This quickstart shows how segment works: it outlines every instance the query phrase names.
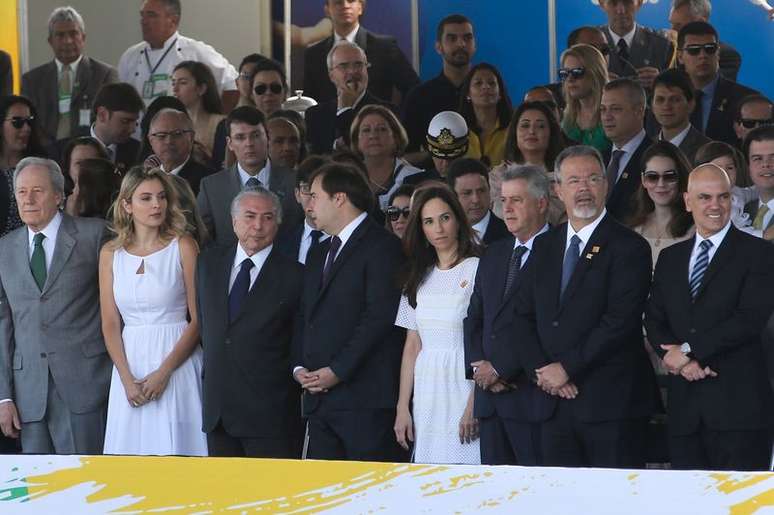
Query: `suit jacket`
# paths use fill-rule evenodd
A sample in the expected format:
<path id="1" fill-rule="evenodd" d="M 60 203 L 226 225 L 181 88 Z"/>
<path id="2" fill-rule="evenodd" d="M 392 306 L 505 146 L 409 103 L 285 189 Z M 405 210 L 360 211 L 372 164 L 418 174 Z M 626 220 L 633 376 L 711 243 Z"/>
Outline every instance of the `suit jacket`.
<path id="1" fill-rule="evenodd" d="M 396 408 L 400 365 L 405 332 L 394 325 L 400 298 L 400 293 L 395 274 L 404 261 L 400 241 L 367 216 L 343 246 L 332 266 L 327 282 L 322 283 L 322 272 L 330 244 L 329 239 L 307 255 L 301 306 L 294 337 L 293 363 L 311 370 L 329 366 L 341 381 L 327 393 L 314 395 L 304 394 L 303 411 L 306 416 L 319 410 L 343 410 L 354 411 Z"/>
<path id="2" fill-rule="evenodd" d="M 584 422 L 597 422 L 647 417 L 661 408 L 653 369 L 644 348 L 642 332 L 642 315 L 651 279 L 651 250 L 643 238 L 606 215 L 595 229 L 584 249 L 560 301 L 560 286 L 566 242 L 567 223 L 560 225 L 535 240 L 529 265 L 516 295 L 516 315 L 513 322 L 513 339 L 522 343 L 524 351 L 520 362 L 498 364 L 498 372 L 506 377 L 513 377 L 522 371 L 533 377 L 534 370 L 552 362 L 559 362 L 579 389 L 579 396 L 569 402 L 576 418 Z"/>
<path id="3" fill-rule="evenodd" d="M 13 91 L 13 68 L 11 59 L 9 54 L 1 50 L 0 49 L 0 96 L 12 95 Z"/>
<path id="4" fill-rule="evenodd" d="M 37 108 L 40 124 L 45 142 L 50 143 L 56 141 L 59 112 L 58 103 L 59 97 L 57 64 L 52 60 L 25 73 L 22 77 L 22 94 L 30 98 Z M 76 71 L 75 80 L 72 86 L 72 92 L 70 108 L 70 119 L 71 135 L 75 135 L 80 126 L 79 111 L 83 109 L 91 110 L 93 101 L 100 88 L 106 84 L 118 82 L 117 71 L 110 65 L 84 55 L 81 60 Z"/>
<path id="5" fill-rule="evenodd" d="M 218 246 L 230 246 L 236 243 L 237 239 L 233 231 L 230 209 L 231 202 L 242 189 L 242 185 L 236 163 L 231 167 L 203 178 L 200 183 L 200 188 L 197 197 L 197 204 L 201 215 L 209 234 L 210 239 Z M 294 196 L 295 175 L 293 171 L 283 167 L 271 165 L 269 189 L 279 197 L 282 205 L 283 222 L 281 227 L 291 227 L 304 216 Z"/>
<path id="6" fill-rule="evenodd" d="M 732 46 L 724 42 L 720 42 L 719 53 L 720 53 L 719 60 L 720 74 L 727 79 L 731 81 L 736 81 L 738 73 L 741 67 L 742 61 L 741 54 Z"/>
<path id="7" fill-rule="evenodd" d="M 98 284 L 98 260 L 105 222 L 91 218 L 74 218 L 63 213 L 47 280 L 41 293 L 31 274 L 27 226 L 21 227 L 0 240 L 0 398 L 10 398 L 15 402 L 23 423 L 41 421 L 46 413 L 49 372 L 64 405 L 72 413 L 86 413 L 100 408 L 107 400 L 112 363 L 107 353 L 101 329 Z"/>
<path id="8" fill-rule="evenodd" d="M 198 195 L 200 187 L 200 183 L 203 178 L 214 173 L 214 170 L 200 163 L 192 157 L 190 157 L 186 164 L 178 173 L 178 175 L 189 183 L 195 195 Z"/>
<path id="9" fill-rule="evenodd" d="M 697 152 L 703 145 L 713 140 L 703 135 L 701 131 L 692 126 L 691 126 L 686 136 L 680 144 L 678 148 L 681 150 L 688 160 L 689 164 L 693 165 L 695 157 Z"/>
<path id="10" fill-rule="evenodd" d="M 617 54 L 617 48 L 610 33 L 607 25 L 599 27 L 605 35 L 611 51 L 608 69 L 622 78 L 636 76 L 636 69 L 648 66 L 657 68 L 662 71 L 668 69 L 674 54 L 674 45 L 666 38 L 662 36 L 652 29 L 637 24 L 633 40 L 629 50 L 629 57 L 628 62 L 623 61 Z"/>
<path id="11" fill-rule="evenodd" d="M 482 239 L 483 243 L 487 246 L 501 239 L 511 236 L 511 234 L 508 230 L 504 221 L 498 217 L 490 210 L 490 219 Z"/>
<path id="12" fill-rule="evenodd" d="M 633 212 L 633 197 L 641 183 L 641 174 L 642 170 L 640 162 L 645 151 L 653 142 L 647 135 L 636 149 L 627 163 L 626 167 L 619 175 L 618 179 L 608 197 L 607 202 L 607 209 L 610 215 L 620 221 L 625 221 Z M 605 163 L 609 164 L 612 154 L 605 156 Z"/>
<path id="13" fill-rule="evenodd" d="M 524 422 L 540 422 L 546 420 L 553 411 L 553 404 L 521 369 L 519 355 L 522 350 L 521 341 L 514 338 L 512 324 L 514 313 L 514 297 L 520 286 L 520 279 L 531 262 L 530 256 L 517 276 L 507 297 L 503 298 L 506 278 L 508 274 L 515 239 L 511 237 L 499 240 L 488 247 L 479 264 L 474 288 L 464 323 L 465 359 L 464 365 L 467 379 L 473 379 L 473 370 L 469 363 L 481 360 L 490 361 L 495 369 L 499 371 L 518 371 L 515 376 L 501 376 L 505 381 L 517 385 L 516 389 L 495 394 L 476 386 L 474 401 L 474 416 L 479 419 L 497 414 L 501 418 L 518 420 Z"/>
<path id="14" fill-rule="evenodd" d="M 296 223 L 293 227 L 287 227 L 285 231 L 275 239 L 275 249 L 281 254 L 295 261 L 297 261 L 304 229 L 304 224 L 302 220 L 300 223 Z"/>
<path id="15" fill-rule="evenodd" d="M 298 263 L 281 255 L 273 248 L 243 303 L 242 310 L 235 320 L 229 321 L 228 305 L 229 283 L 237 246 L 232 246 L 206 249 L 199 257 L 196 276 L 197 306 L 204 355 L 202 388 L 203 408 L 203 431 L 212 432 L 220 422 L 231 436 L 242 438 L 280 438 L 289 435 L 294 422 L 300 422 L 299 409 L 300 389 L 291 374 L 290 350 L 294 323 L 300 300 L 303 269 Z"/>
<path id="16" fill-rule="evenodd" d="M 767 242 L 744 233 L 731 226 L 708 266 L 695 301 L 691 299 L 688 273 L 690 256 L 695 243 L 695 238 L 668 247 L 661 252 L 656 267 L 645 322 L 650 343 L 659 355 L 664 356 L 661 344 L 690 343 L 692 356 L 703 366 L 708 366 L 717 373 L 717 377 L 690 382 L 679 376 L 669 376 L 668 404 L 669 428 L 673 434 L 682 435 L 694 433 L 701 424 L 712 431 L 740 431 L 765 428 L 771 425 L 774 417 L 774 398 L 768 381 L 761 336 L 767 320 L 774 309 L 774 248 Z"/>
<path id="17" fill-rule="evenodd" d="M 333 150 L 334 141 L 341 136 L 348 145 L 350 140 L 350 127 L 355 117 L 361 108 L 370 104 L 384 105 L 396 113 L 396 108 L 391 104 L 374 95 L 367 90 L 362 99 L 352 108 L 337 115 L 337 100 L 328 101 L 309 108 L 305 113 L 305 119 L 307 130 L 307 142 L 309 146 L 310 154 L 330 154 Z"/>
<path id="18" fill-rule="evenodd" d="M 393 88 L 397 89 L 404 98 L 410 89 L 419 83 L 418 76 L 398 46 L 394 37 L 374 34 L 361 26 L 355 36 L 355 43 L 363 49 L 371 66 L 368 70 L 369 81 L 368 90 L 378 97 L 388 100 L 393 99 Z M 304 49 L 304 67 L 303 86 L 304 94 L 313 98 L 321 103 L 336 99 L 336 88 L 330 80 L 326 62 L 327 55 L 334 43 L 334 36 L 332 35 Z"/>
<path id="19" fill-rule="evenodd" d="M 737 144 L 737 137 L 733 126 L 739 101 L 749 95 L 758 93 L 757 91 L 719 76 L 711 107 L 710 114 L 704 134 L 711 139 L 725 142 L 733 146 Z M 696 109 L 701 109 L 700 102 L 696 102 Z"/>
<path id="20" fill-rule="evenodd" d="M 746 213 L 750 216 L 749 220 L 753 221 L 757 215 L 760 205 L 760 201 L 756 199 L 747 203 L 744 208 L 745 213 Z M 767 225 L 763 229 L 763 233 L 774 225 L 774 217 L 772 217 Z"/>

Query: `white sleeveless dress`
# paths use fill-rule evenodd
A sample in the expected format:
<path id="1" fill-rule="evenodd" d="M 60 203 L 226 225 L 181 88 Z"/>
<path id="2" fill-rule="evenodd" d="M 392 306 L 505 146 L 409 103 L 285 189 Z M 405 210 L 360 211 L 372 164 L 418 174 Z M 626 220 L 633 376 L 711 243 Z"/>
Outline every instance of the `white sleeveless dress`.
<path id="1" fill-rule="evenodd" d="M 187 302 L 178 240 L 174 240 L 166 247 L 145 257 L 134 256 L 123 249 L 115 251 L 113 261 L 113 294 L 124 325 L 122 335 L 125 352 L 132 375 L 139 379 L 156 370 L 178 341 L 187 324 Z M 139 407 L 131 407 L 116 368 L 112 372 L 104 449 L 105 454 L 207 456 L 206 436 L 202 431 L 201 377 L 202 361 L 202 350 L 198 345 L 191 356 L 173 372 L 166 388 L 158 399 Z M 145 273 L 137 273 L 142 265 Z"/>
<path id="2" fill-rule="evenodd" d="M 413 404 L 413 418 L 415 430 L 414 463 L 480 464 L 480 443 L 478 439 L 461 445 L 459 437 L 459 423 L 474 386 L 474 382 L 465 378 L 463 321 L 466 315 L 475 280 L 479 257 L 470 257 L 448 270 L 433 268 L 418 289 L 416 310 L 411 307 L 406 296 L 402 297 L 396 320 L 398 326 L 418 331 L 421 341 L 421 349 L 415 362 Z"/>

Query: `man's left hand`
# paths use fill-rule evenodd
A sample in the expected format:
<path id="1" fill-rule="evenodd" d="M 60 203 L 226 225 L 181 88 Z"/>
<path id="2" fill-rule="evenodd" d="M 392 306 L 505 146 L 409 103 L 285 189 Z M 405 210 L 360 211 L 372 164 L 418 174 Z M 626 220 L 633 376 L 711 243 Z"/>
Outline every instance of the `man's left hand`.
<path id="1" fill-rule="evenodd" d="M 337 385 L 340 381 L 339 379 L 330 367 L 323 367 L 323 368 L 309 372 L 309 375 L 317 376 L 317 379 L 304 384 L 302 387 L 312 393 L 326 392 L 331 388 Z"/>
<path id="2" fill-rule="evenodd" d="M 662 359 L 667 369 L 671 374 L 675 375 L 679 374 L 682 368 L 689 363 L 690 359 L 680 350 L 680 346 L 675 344 L 667 345 L 662 344 L 660 347 L 667 352 Z"/>
<path id="3" fill-rule="evenodd" d="M 499 377 L 496 371 L 489 361 L 481 360 L 480 361 L 472 362 L 471 366 L 477 370 L 474 373 L 473 378 L 477 385 L 483 389 L 487 390 L 498 381 Z"/>
<path id="4" fill-rule="evenodd" d="M 562 365 L 558 362 L 555 362 L 536 370 L 538 381 L 538 386 L 548 393 L 550 393 L 557 390 L 563 386 L 569 381 L 569 377 Z"/>

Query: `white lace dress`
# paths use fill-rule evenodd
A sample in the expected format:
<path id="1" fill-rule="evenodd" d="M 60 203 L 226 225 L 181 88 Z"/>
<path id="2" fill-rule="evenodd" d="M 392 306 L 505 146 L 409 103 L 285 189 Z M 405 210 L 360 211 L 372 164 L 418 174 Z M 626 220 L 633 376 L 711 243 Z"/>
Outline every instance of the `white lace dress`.
<path id="1" fill-rule="evenodd" d="M 187 303 L 178 240 L 175 240 L 166 247 L 145 257 L 134 256 L 123 249 L 115 251 L 113 261 L 113 285 L 114 297 L 124 324 L 122 339 L 129 367 L 134 377 L 139 379 L 156 370 L 178 341 L 187 324 Z M 104 450 L 105 454 L 170 455 L 207 456 L 206 436 L 202 431 L 201 372 L 202 366 L 201 348 L 197 346 L 192 355 L 172 373 L 167 387 L 159 398 L 140 407 L 131 407 L 117 371 L 114 366 L 111 380 Z"/>
<path id="2" fill-rule="evenodd" d="M 423 463 L 480 464 L 479 440 L 461 445 L 459 437 L 459 423 L 474 385 L 472 381 L 465 379 L 464 364 L 463 325 L 474 284 L 479 258 L 467 258 L 450 270 L 433 269 L 418 290 L 416 310 L 410 306 L 406 297 L 402 298 L 395 325 L 418 331 L 422 345 L 416 361 L 414 374 L 413 415 L 415 431 L 414 462 Z"/>

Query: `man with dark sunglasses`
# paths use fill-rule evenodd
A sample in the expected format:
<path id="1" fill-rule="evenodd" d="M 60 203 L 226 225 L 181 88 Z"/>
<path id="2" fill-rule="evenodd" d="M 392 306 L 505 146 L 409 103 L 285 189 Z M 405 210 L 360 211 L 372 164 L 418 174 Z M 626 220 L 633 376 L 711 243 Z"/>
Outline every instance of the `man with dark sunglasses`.
<path id="1" fill-rule="evenodd" d="M 719 41 L 717 31 L 708 23 L 699 21 L 686 24 L 681 29 L 678 35 L 678 45 L 677 58 L 689 76 L 696 93 L 696 105 L 691 117 L 691 123 L 711 139 L 722 141 L 731 145 L 736 143 L 737 137 L 734 131 L 734 117 L 739 101 L 745 96 L 758 93 L 756 91 L 724 78 L 719 73 Z"/>
<path id="2" fill-rule="evenodd" d="M 762 95 L 749 95 L 741 100 L 738 105 L 734 129 L 739 141 L 740 148 L 748 133 L 759 126 L 774 125 L 774 104 L 766 97 Z"/>

